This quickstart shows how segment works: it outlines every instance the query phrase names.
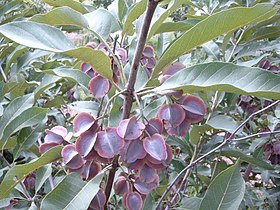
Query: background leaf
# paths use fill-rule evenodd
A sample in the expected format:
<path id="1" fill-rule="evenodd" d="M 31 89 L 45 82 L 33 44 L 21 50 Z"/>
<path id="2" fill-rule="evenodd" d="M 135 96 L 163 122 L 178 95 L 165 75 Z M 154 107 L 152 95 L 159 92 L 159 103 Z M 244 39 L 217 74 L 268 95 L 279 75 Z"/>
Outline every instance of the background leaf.
<path id="1" fill-rule="evenodd" d="M 210 63 L 201 64 L 182 70 L 174 75 L 157 88 L 153 89 L 157 92 L 164 90 L 175 89 L 183 89 L 185 92 L 190 93 L 200 91 L 207 91 L 212 90 L 229 92 L 237 94 L 242 94 L 275 99 L 280 99 L 280 77 L 267 71 L 258 68 L 254 68 L 235 65 L 230 63 L 214 62 Z"/>
<path id="2" fill-rule="evenodd" d="M 7 125 L 3 131 L 3 134 L 2 139 L 4 145 L 5 143 L 12 134 L 18 131 L 23 128 L 39 124 L 45 118 L 48 111 L 48 109 L 41 108 L 37 107 L 31 107 L 23 112 L 18 116 L 15 118 L 8 124 Z"/>
<path id="3" fill-rule="evenodd" d="M 147 42 L 153 36 L 160 27 L 164 20 L 177 9 L 183 4 L 188 2 L 188 0 L 174 0 L 173 2 L 169 4 L 168 8 L 164 11 L 160 17 L 157 17 L 157 19 L 151 27 L 149 31 L 148 37 L 147 38 Z"/>
<path id="4" fill-rule="evenodd" d="M 6 198 L 17 184 L 30 173 L 35 170 L 41 167 L 58 159 L 61 157 L 60 153 L 63 147 L 61 146 L 57 146 L 52 148 L 41 156 L 41 157 L 30 163 L 19 165 L 17 165 L 13 167 L 8 171 L 0 185 L 0 190 L 1 188 L 0 195 L 0 199 Z"/>
<path id="5" fill-rule="evenodd" d="M 251 164 L 267 170 L 275 170 L 273 166 L 263 160 L 257 158 L 243 153 L 240 151 L 228 149 L 226 149 L 221 151 L 221 155 L 227 156 L 230 157 L 234 157 L 239 158 L 244 161 Z"/>
<path id="6" fill-rule="evenodd" d="M 21 97 L 19 97 L 13 100 L 7 107 L 4 112 L 2 117 L 0 118 L 1 122 L 0 127 L 0 139 L 2 138 L 5 127 L 14 119 L 18 116 L 24 111 L 32 106 L 34 102 L 34 94 L 28 94 Z"/>
<path id="7" fill-rule="evenodd" d="M 72 9 L 84 14 L 85 13 L 89 12 L 88 11 L 80 2 L 73 0 L 43 0 L 43 2 L 48 4 L 52 6 L 56 6 L 58 7 L 63 6 L 67 6 L 71 8 L 72 8 Z"/>
<path id="8" fill-rule="evenodd" d="M 48 195 L 44 198 L 41 205 L 41 209 L 63 209 L 67 210 L 82 209 L 87 209 L 91 201 L 96 194 L 99 190 L 99 185 L 102 179 L 104 174 L 104 169 L 96 176 L 91 180 L 87 182 L 81 180 L 81 178 L 75 173 L 68 174 Z"/>
<path id="9" fill-rule="evenodd" d="M 127 32 L 129 32 L 128 34 L 131 35 L 134 33 L 129 33 L 132 31 L 133 27 L 133 22 L 138 18 L 145 12 L 147 4 L 147 0 L 141 0 L 141 1 L 134 5 L 128 14 L 128 15 L 125 21 L 123 28 L 122 35 L 123 35 Z"/>
<path id="10" fill-rule="evenodd" d="M 30 21 L 39 22 L 39 23 L 43 23 L 55 26 L 56 25 L 70 25 L 82 27 L 87 28 L 88 26 L 88 22 L 81 13 L 78 12 L 68 7 L 64 6 L 52 10 L 49 12 L 45 14 L 39 14 L 34 16 L 30 18 Z"/>

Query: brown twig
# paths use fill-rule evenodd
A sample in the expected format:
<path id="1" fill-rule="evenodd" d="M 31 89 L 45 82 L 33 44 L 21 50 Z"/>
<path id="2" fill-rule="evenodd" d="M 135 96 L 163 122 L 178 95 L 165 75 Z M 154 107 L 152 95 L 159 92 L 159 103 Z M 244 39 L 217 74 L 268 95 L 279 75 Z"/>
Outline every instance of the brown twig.
<path id="1" fill-rule="evenodd" d="M 146 12 L 144 20 L 139 38 L 134 55 L 134 56 L 131 67 L 128 82 L 126 86 L 126 90 L 127 94 L 124 99 L 123 112 L 122 119 L 126 119 L 129 118 L 133 102 L 133 98 L 134 86 L 135 85 L 138 68 L 143 50 L 146 42 L 147 36 L 153 15 L 155 10 L 158 3 L 157 1 L 153 0 L 149 0 L 148 3 Z M 105 209 L 107 206 L 107 204 L 110 196 L 115 174 L 119 165 L 118 160 L 119 156 L 118 155 L 114 157 L 111 170 L 110 170 L 105 190 L 106 200 Z"/>

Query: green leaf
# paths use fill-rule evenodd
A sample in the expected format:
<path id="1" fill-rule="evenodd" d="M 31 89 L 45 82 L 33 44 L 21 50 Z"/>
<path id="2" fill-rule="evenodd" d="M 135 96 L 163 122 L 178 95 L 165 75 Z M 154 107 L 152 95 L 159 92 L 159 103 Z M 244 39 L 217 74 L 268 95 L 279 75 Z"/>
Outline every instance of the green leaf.
<path id="1" fill-rule="evenodd" d="M 117 20 L 116 19 L 109 11 L 102 8 L 100 8 L 92 12 L 88 13 L 84 15 L 85 19 L 88 21 L 89 27 L 91 30 L 97 33 L 105 40 L 109 37 L 110 33 L 115 32 L 120 29 L 120 26 Z"/>
<path id="2" fill-rule="evenodd" d="M 155 68 L 151 79 L 156 78 L 160 73 L 163 68 L 172 62 L 177 58 L 182 55 L 188 52 L 192 49 L 205 43 L 219 36 L 228 32 L 249 24 L 270 18 L 272 16 L 276 13 L 276 10 L 273 10 L 273 4 L 259 4 L 253 7 L 247 8 L 238 7 L 240 8 L 233 8 L 219 12 L 213 15 L 208 17 L 201 21 L 185 33 L 170 45 L 160 58 Z"/>
<path id="3" fill-rule="evenodd" d="M 267 71 L 258 68 L 254 68 L 235 65 L 230 63 L 215 62 L 211 63 L 208 63 L 196 65 L 178 72 L 166 81 L 159 87 L 153 90 L 159 93 L 164 90 L 175 89 L 182 89 L 186 92 L 190 93 L 200 91 L 209 91 L 211 90 L 229 92 L 237 94 L 242 94 L 275 99 L 280 99 L 280 77 Z"/>
<path id="4" fill-rule="evenodd" d="M 61 157 L 60 153 L 63 147 L 64 146 L 57 146 L 52 148 L 42 155 L 41 157 L 30 163 L 15 166 L 10 169 L 5 176 L 0 186 L 1 191 L 0 192 L 0 199 L 2 199 L 8 197 L 11 192 L 18 183 L 30 173 L 39 168 L 54 161 L 55 161 Z"/>
<path id="5" fill-rule="evenodd" d="M 65 6 L 54 9 L 46 14 L 39 14 L 34 16 L 29 19 L 31 21 L 47 24 L 55 26 L 58 25 L 62 25 L 60 26 L 67 25 L 71 25 L 86 28 L 88 27 L 88 22 L 81 13 L 78 12 L 68 7 Z"/>
<path id="6" fill-rule="evenodd" d="M 188 198 L 183 198 L 181 205 L 178 209 L 179 210 L 195 210 L 199 209 L 200 203 L 201 205 L 202 198 L 194 197 L 190 197 Z"/>
<path id="7" fill-rule="evenodd" d="M 189 30 L 192 26 L 193 28 L 193 25 L 187 22 L 179 21 L 181 22 L 166 22 L 161 24 L 156 31 L 155 34 L 160 34 L 168 32 L 179 31 L 184 31 Z"/>
<path id="8" fill-rule="evenodd" d="M 28 108 L 32 107 L 32 106 L 34 102 L 34 94 L 28 94 L 21 97 L 19 97 L 13 100 L 7 107 L 4 112 L 2 117 L 0 119 L 1 123 L 0 124 L 0 139 L 2 138 L 3 134 L 4 131 L 8 124 L 17 117 Z"/>
<path id="9" fill-rule="evenodd" d="M 33 16 L 30 20 L 33 21 L 48 24 L 55 26 L 62 25 L 69 25 L 76 26 L 84 28 L 89 29 L 99 36 L 101 36 L 105 41 L 109 37 L 110 33 L 115 32 L 120 29 L 120 25 L 114 16 L 107 10 L 100 8 L 89 13 L 83 15 L 80 13 L 68 7 L 63 7 L 57 8 L 45 14 L 41 14 Z"/>
<path id="10" fill-rule="evenodd" d="M 37 193 L 43 185 L 46 180 L 47 180 L 49 176 L 50 177 L 52 172 L 52 168 L 51 164 L 47 164 L 49 165 L 46 165 L 40 168 L 36 171 L 36 177 L 35 188 L 35 192 Z"/>
<path id="11" fill-rule="evenodd" d="M 86 87 L 87 87 L 90 80 L 90 77 L 86 74 L 79 70 L 65 67 L 62 67 L 51 70 L 47 70 L 43 72 L 47 74 L 52 74 L 58 76 L 62 78 L 66 78 L 71 79 L 71 80 L 76 82 Z"/>
<path id="12" fill-rule="evenodd" d="M 8 38 L 16 42 L 29 47 L 36 48 L 56 52 L 62 52 L 70 49 L 74 47 L 73 43 L 58 29 L 54 27 L 48 25 L 32 22 L 20 21 L 16 21 L 18 22 L 13 22 L 0 26 L 0 33 L 1 33 Z"/>
<path id="13" fill-rule="evenodd" d="M 221 151 L 221 155 L 226 156 L 239 158 L 244 161 L 251 164 L 267 170 L 275 170 L 273 166 L 272 166 L 268 163 L 262 160 L 257 158 L 250 155 L 247 155 L 243 153 L 240 151 L 228 149 Z"/>
<path id="14" fill-rule="evenodd" d="M 35 96 L 35 100 L 37 100 L 43 92 L 45 90 L 52 86 L 52 85 L 60 79 L 60 77 L 52 75 L 45 75 L 42 79 L 42 80 L 39 86 L 34 90 Z"/>
<path id="15" fill-rule="evenodd" d="M 52 6 L 60 7 L 63 6 L 67 6 L 83 14 L 88 12 L 88 11 L 80 2 L 73 0 L 43 0 L 43 2 Z"/>
<path id="16" fill-rule="evenodd" d="M 17 139 L 16 145 L 14 147 L 13 152 L 14 158 L 17 158 L 20 153 L 23 149 L 27 150 L 33 146 L 34 144 L 40 137 L 44 129 L 45 125 L 47 121 L 47 118 L 44 119 L 44 120 L 39 123 L 38 124 L 35 128 L 28 127 L 21 129 L 21 130 Z M 10 140 L 9 138 L 8 143 Z"/>
<path id="17" fill-rule="evenodd" d="M 133 27 L 133 22 L 138 18 L 145 12 L 147 4 L 147 0 L 141 0 L 141 1 L 134 5 L 130 11 L 126 19 L 123 28 L 122 35 L 123 37 L 126 32 L 130 32 Z M 134 33 L 129 33 L 127 34 L 131 35 Z"/>
<path id="18" fill-rule="evenodd" d="M 9 70 L 10 69 L 12 64 L 16 59 L 21 57 L 23 53 L 27 52 L 29 50 L 26 47 L 22 46 L 17 46 L 13 52 L 7 56 L 7 62 L 5 67 L 4 72 L 7 74 Z"/>
<path id="19" fill-rule="evenodd" d="M 109 57 L 103 52 L 99 50 L 95 50 L 87 47 L 79 47 L 81 48 L 72 49 L 74 50 L 65 51 L 64 54 L 72 56 L 85 62 L 92 66 L 94 69 L 96 71 L 102 76 L 110 80 L 112 80 L 112 76 L 113 74 L 111 68 L 111 61 Z"/>
<path id="20" fill-rule="evenodd" d="M 258 30 L 254 33 L 253 33 L 251 38 L 250 41 L 254 41 L 264 39 L 269 39 L 273 38 L 275 39 L 280 37 L 280 26 L 268 26 L 270 27 L 265 27 Z"/>
<path id="21" fill-rule="evenodd" d="M 111 80 L 112 80 L 111 62 L 109 57 L 103 52 L 99 50 L 94 50 L 90 48 L 86 47 L 74 48 L 73 44 L 63 33 L 63 32 L 54 27 L 47 25 L 39 23 L 33 22 L 19 21 L 17 22 L 11 23 L 0 26 L 0 33 L 12 40 L 18 43 L 29 47 L 42 49 L 54 52 L 59 52 L 73 57 L 88 63 L 90 65 L 101 75 Z"/>
<path id="22" fill-rule="evenodd" d="M 86 181 L 82 181 L 80 177 L 76 173 L 72 173 L 68 175 L 48 194 L 46 196 L 43 200 L 41 205 L 41 209 L 63 209 L 67 210 L 78 209 L 87 209 L 91 201 L 96 194 L 99 190 L 99 185 L 104 175 L 105 169 L 96 176 L 91 180 L 87 182 Z"/>
<path id="23" fill-rule="evenodd" d="M 7 198 L 5 199 L 1 199 L 0 202 L 0 208 L 6 209 L 4 208 L 10 205 L 10 202 L 12 198 Z"/>
<path id="24" fill-rule="evenodd" d="M 228 209 L 232 210 L 236 209 L 237 210 L 244 196 L 245 188 L 245 183 L 240 173 L 238 165 L 240 164 L 238 160 L 236 164 L 221 172 L 218 176 L 214 178 L 206 192 L 206 193 L 201 202 L 199 209 L 202 210 L 208 209 L 209 210 L 228 210 Z"/>
<path id="25" fill-rule="evenodd" d="M 153 36 L 160 27 L 164 20 L 177 9 L 183 4 L 188 2 L 188 0 L 173 0 L 172 3 L 169 4 L 168 8 L 164 11 L 160 17 L 157 17 L 157 19 L 153 24 L 150 29 L 149 32 L 147 39 L 147 42 Z"/>
<path id="26" fill-rule="evenodd" d="M 215 129 L 227 131 L 231 133 L 233 133 L 235 130 L 239 125 L 233 118 L 225 115 L 217 115 L 210 119 L 207 124 L 213 128 Z"/>
<path id="27" fill-rule="evenodd" d="M 37 107 L 32 107 L 24 111 L 18 116 L 12 120 L 11 120 L 9 124 L 8 123 L 3 131 L 3 135 L 2 138 L 3 144 L 5 144 L 9 137 L 14 133 L 22 129 L 23 128 L 39 124 L 45 118 L 48 111 L 48 109 L 41 108 Z"/>

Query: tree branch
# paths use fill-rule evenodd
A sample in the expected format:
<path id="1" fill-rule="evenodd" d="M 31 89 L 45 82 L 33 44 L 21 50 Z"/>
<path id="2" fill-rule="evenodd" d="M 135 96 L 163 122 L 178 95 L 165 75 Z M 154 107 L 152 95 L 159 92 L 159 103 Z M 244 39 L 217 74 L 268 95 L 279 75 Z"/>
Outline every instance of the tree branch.
<path id="1" fill-rule="evenodd" d="M 149 0 L 144 21 L 136 48 L 131 66 L 129 78 L 126 88 L 127 92 L 127 96 L 125 97 L 123 109 L 123 119 L 125 119 L 129 118 L 133 101 L 133 93 L 139 64 L 141 59 L 143 50 L 145 45 L 147 36 L 151 22 L 152 18 L 158 2 L 154 0 Z"/>
<path id="2" fill-rule="evenodd" d="M 126 95 L 124 101 L 122 119 L 127 119 L 130 115 L 133 102 L 134 85 L 135 85 L 138 68 L 142 55 L 143 50 L 146 42 L 147 36 L 153 15 L 155 10 L 158 3 L 157 1 L 153 0 L 149 0 L 148 3 L 146 12 L 144 20 L 139 37 L 131 66 L 130 73 L 127 85 L 126 86 Z M 105 208 L 106 207 L 110 196 L 115 174 L 119 165 L 118 163 L 119 155 L 116 155 L 113 160 L 112 167 L 109 173 L 108 179 L 105 190 L 106 200 Z"/>

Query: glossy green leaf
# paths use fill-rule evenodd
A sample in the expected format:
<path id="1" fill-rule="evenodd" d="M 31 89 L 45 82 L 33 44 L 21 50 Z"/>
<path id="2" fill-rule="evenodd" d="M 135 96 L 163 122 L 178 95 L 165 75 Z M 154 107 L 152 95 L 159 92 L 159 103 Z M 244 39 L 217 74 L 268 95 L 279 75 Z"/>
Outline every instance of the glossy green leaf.
<path id="1" fill-rule="evenodd" d="M 161 25 L 165 19 L 169 16 L 177 9 L 183 4 L 188 2 L 188 0 L 173 0 L 172 3 L 170 3 L 168 7 L 160 16 L 161 17 L 157 17 L 157 19 L 152 25 L 149 31 L 149 33 L 147 39 L 148 41 L 154 35 Z"/>
<path id="2" fill-rule="evenodd" d="M 233 8 L 219 12 L 213 15 L 208 17 L 201 21 L 185 33 L 170 45 L 167 49 L 163 54 L 157 64 L 152 75 L 152 79 L 158 76 L 163 68 L 172 62 L 177 58 L 182 55 L 188 52 L 192 49 L 203 44 L 204 43 L 213 39 L 220 35 L 224 34 L 228 32 L 236 29 L 240 27 L 272 17 L 276 12 L 276 10 L 273 10 L 273 4 L 259 4 L 253 7 L 247 8 L 238 7 L 240 8 Z"/>
<path id="3" fill-rule="evenodd" d="M 16 117 L 8 123 L 3 131 L 3 135 L 2 138 L 3 144 L 5 144 L 9 137 L 14 133 L 22 129 L 23 128 L 39 124 L 45 118 L 48 111 L 48 109 L 41 108 L 37 107 L 32 107 L 28 109 L 27 109 L 20 114 L 20 115 Z"/>
<path id="4" fill-rule="evenodd" d="M 87 182 L 82 180 L 76 173 L 72 173 L 68 175 L 48 194 L 46 196 L 43 200 L 41 205 L 41 209 L 63 209 L 67 210 L 82 209 L 87 209 L 91 201 L 96 194 L 99 190 L 99 185 L 104 175 L 104 169 L 96 176 L 91 180 Z"/>
<path id="5" fill-rule="evenodd" d="M 122 35 L 124 35 L 124 34 L 132 29 L 133 29 L 133 25 L 132 25 L 134 21 L 138 18 L 145 12 L 147 4 L 147 0 L 141 0 L 141 1 L 134 5 L 130 11 L 125 21 L 123 28 Z M 129 35 L 132 35 L 130 32 Z"/>
<path id="6" fill-rule="evenodd" d="M 61 154 L 60 153 L 63 147 L 62 146 L 58 146 L 51 149 L 44 154 L 39 158 L 30 163 L 25 164 L 17 165 L 13 167 L 8 171 L 0 185 L 0 199 L 6 198 L 11 192 L 18 183 L 30 173 L 39 168 L 60 158 Z"/>
<path id="7" fill-rule="evenodd" d="M 174 75 L 160 86 L 154 89 L 156 92 L 160 92 L 164 90 L 175 89 L 183 89 L 185 92 L 190 93 L 200 91 L 208 91 L 212 90 L 219 91 L 229 92 L 237 94 L 242 94 L 275 99 L 280 99 L 280 77 L 267 71 L 258 68 L 254 68 L 235 65 L 230 63 L 215 62 L 209 63 L 201 64 L 187 68 L 179 72 Z"/>
<path id="8" fill-rule="evenodd" d="M 241 202 L 244 196 L 245 188 L 245 183 L 240 173 L 239 168 L 239 160 L 236 164 L 221 172 L 218 176 L 214 178 L 206 192 L 201 202 L 199 209 L 202 210 L 208 209 L 209 210 L 226 210 L 230 209 L 233 210 L 238 209 Z"/>
<path id="9" fill-rule="evenodd" d="M 17 117 L 23 112 L 32 106 L 34 102 L 34 94 L 28 94 L 23 96 L 15 99 L 8 105 L 4 112 L 2 117 L 0 119 L 1 123 L 0 124 L 0 139 L 2 139 L 3 133 L 8 124 Z"/>
<path id="10" fill-rule="evenodd" d="M 42 0 L 43 2 L 52 6 L 60 7 L 63 6 L 67 6 L 83 14 L 88 12 L 88 11 L 80 2 L 73 0 Z"/>
<path id="11" fill-rule="evenodd" d="M 62 7 L 56 8 L 49 12 L 44 14 L 39 14 L 34 16 L 30 18 L 30 21 L 32 21 L 47 24 L 55 26 L 58 25 L 70 25 L 82 27 L 87 28 L 88 26 L 88 22 L 81 13 L 78 12 L 68 7 L 64 6 Z"/>
<path id="12" fill-rule="evenodd" d="M 221 151 L 221 155 L 226 156 L 240 158 L 241 160 L 251 164 L 267 170 L 275 170 L 273 166 L 269 164 L 269 163 L 257 158 L 250 155 L 245 154 L 240 151 L 227 149 Z"/>
<path id="13" fill-rule="evenodd" d="M 70 49 L 74 47 L 73 43 L 58 29 L 54 27 L 47 25 L 33 22 L 21 21 L 13 22 L 0 26 L 0 33 L 1 33 L 8 38 L 16 42 L 29 47 L 36 48 L 56 52 L 62 52 Z"/>

